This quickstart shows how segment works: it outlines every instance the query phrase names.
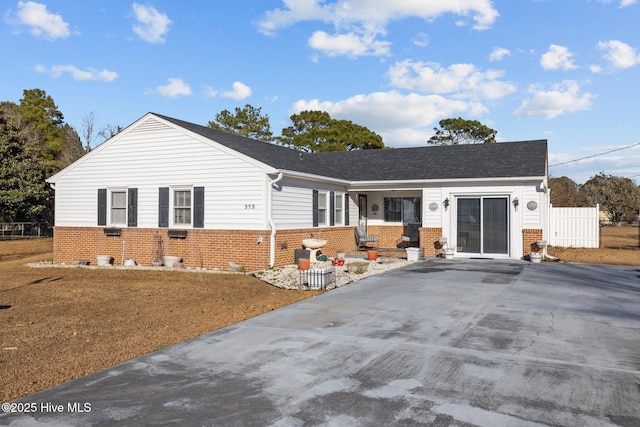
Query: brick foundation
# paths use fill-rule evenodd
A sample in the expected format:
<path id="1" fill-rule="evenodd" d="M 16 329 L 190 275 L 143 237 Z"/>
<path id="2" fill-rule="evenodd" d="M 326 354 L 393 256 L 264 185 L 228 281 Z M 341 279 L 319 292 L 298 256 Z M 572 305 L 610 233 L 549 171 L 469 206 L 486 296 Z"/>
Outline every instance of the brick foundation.
<path id="1" fill-rule="evenodd" d="M 530 252 L 540 252 L 540 250 L 535 243 L 536 241 L 543 240 L 543 230 L 539 229 L 523 229 L 523 255 L 528 256 Z"/>
<path id="2" fill-rule="evenodd" d="M 184 267 L 212 269 L 227 269 L 229 261 L 242 265 L 249 271 L 269 268 L 270 256 L 270 230 L 218 230 L 188 229 L 186 238 L 169 238 L 167 229 L 122 228 L 120 236 L 106 236 L 102 227 L 54 227 L 54 262 L 71 264 L 74 260 L 88 260 L 92 265 L 96 265 L 96 255 L 108 255 L 114 257 L 114 265 L 121 265 L 125 259 L 133 259 L 140 265 L 150 266 L 155 257 L 158 239 L 162 242 L 163 254 L 183 257 Z M 328 240 L 328 244 L 320 251 L 329 256 L 335 256 L 336 252 L 346 252 L 355 248 L 354 227 L 316 228 L 277 231 L 275 242 L 275 267 L 292 264 L 294 260 L 294 249 L 302 249 L 302 240 L 312 236 Z"/>

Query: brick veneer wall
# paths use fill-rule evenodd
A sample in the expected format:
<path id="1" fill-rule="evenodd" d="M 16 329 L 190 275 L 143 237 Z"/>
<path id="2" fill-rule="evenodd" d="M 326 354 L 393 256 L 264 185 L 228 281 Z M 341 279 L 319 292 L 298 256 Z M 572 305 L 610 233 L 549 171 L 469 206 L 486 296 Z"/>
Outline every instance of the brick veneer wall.
<path id="1" fill-rule="evenodd" d="M 543 230 L 539 229 L 523 229 L 523 255 L 528 256 L 530 252 L 540 252 L 535 242 L 543 239 Z"/>
<path id="2" fill-rule="evenodd" d="M 185 267 L 213 269 L 227 269 L 229 261 L 240 264 L 250 271 L 269 268 L 270 254 L 270 230 L 219 230 L 191 229 L 187 230 L 187 237 L 183 239 L 169 237 L 166 229 L 122 228 L 120 236 L 106 236 L 101 227 L 54 227 L 54 262 L 71 264 L 74 260 L 88 260 L 92 264 L 96 264 L 96 255 L 108 255 L 114 257 L 114 265 L 121 265 L 124 259 L 134 259 L 140 265 L 151 266 L 157 247 L 157 237 L 161 239 L 164 255 L 182 256 Z M 352 250 L 355 246 L 354 227 L 340 227 L 336 228 L 315 228 L 291 230 L 280 230 L 276 233 L 275 246 L 275 267 L 294 263 L 294 249 L 302 249 L 302 240 L 312 236 L 328 240 L 328 244 L 320 251 L 329 256 L 335 256 L 335 252 Z"/>
<path id="3" fill-rule="evenodd" d="M 431 256 L 435 257 L 442 252 L 440 246 L 436 244 L 442 236 L 442 228 L 420 228 L 420 237 L 421 247 L 424 251 L 424 256 Z"/>

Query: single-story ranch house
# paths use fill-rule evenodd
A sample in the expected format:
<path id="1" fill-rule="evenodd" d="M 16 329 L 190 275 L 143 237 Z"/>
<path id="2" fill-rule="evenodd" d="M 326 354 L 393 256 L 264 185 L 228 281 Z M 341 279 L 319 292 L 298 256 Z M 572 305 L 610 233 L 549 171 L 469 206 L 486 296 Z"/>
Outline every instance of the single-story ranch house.
<path id="1" fill-rule="evenodd" d="M 141 265 L 151 265 L 161 254 L 181 257 L 186 268 L 226 269 L 230 261 L 255 271 L 294 263 L 294 251 L 302 248 L 302 240 L 312 236 L 329 242 L 321 251 L 328 256 L 356 250 L 355 227 L 362 224 L 369 235 L 379 235 L 379 248 L 395 248 L 403 244 L 419 245 L 425 256 L 436 256 L 442 251 L 438 241 L 444 236 L 457 257 L 521 258 L 528 255 L 535 241 L 545 239 L 548 208 L 547 144 L 545 140 L 488 144 L 443 146 L 322 153 L 308 153 L 227 133 L 150 112 L 95 149 L 47 180 L 55 191 L 54 263 L 95 260 L 97 255 L 110 255 L 118 265 L 131 258 Z M 412 239 L 407 230 L 411 227 L 419 233 Z"/>

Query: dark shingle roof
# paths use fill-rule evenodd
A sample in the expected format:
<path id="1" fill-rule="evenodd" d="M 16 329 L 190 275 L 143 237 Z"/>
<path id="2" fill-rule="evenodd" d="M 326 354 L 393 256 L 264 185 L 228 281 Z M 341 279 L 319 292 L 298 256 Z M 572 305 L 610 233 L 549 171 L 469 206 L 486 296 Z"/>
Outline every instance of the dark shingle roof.
<path id="1" fill-rule="evenodd" d="M 305 153 L 281 146 L 251 139 L 154 113 L 157 116 L 277 169 L 293 171 L 353 181 L 375 181 L 482 178 L 535 177 L 546 176 L 547 160 L 547 140 L 541 140 L 488 144 L 481 144 L 366 150 L 347 152 Z"/>

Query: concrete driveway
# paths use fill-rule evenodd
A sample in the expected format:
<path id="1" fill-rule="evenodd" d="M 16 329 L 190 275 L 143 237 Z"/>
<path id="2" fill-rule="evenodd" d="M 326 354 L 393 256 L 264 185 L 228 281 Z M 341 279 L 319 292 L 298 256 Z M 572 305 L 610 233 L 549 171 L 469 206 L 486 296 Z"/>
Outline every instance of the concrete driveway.
<path id="1" fill-rule="evenodd" d="M 518 261 L 438 259 L 417 263 L 330 292 L 18 400 L 31 405 L 35 413 L 0 414 L 0 424 L 13 426 L 122 425 L 317 426 L 447 425 L 520 426 L 547 425 L 577 426 L 640 425 L 640 268 L 553 263 L 533 264 Z"/>

